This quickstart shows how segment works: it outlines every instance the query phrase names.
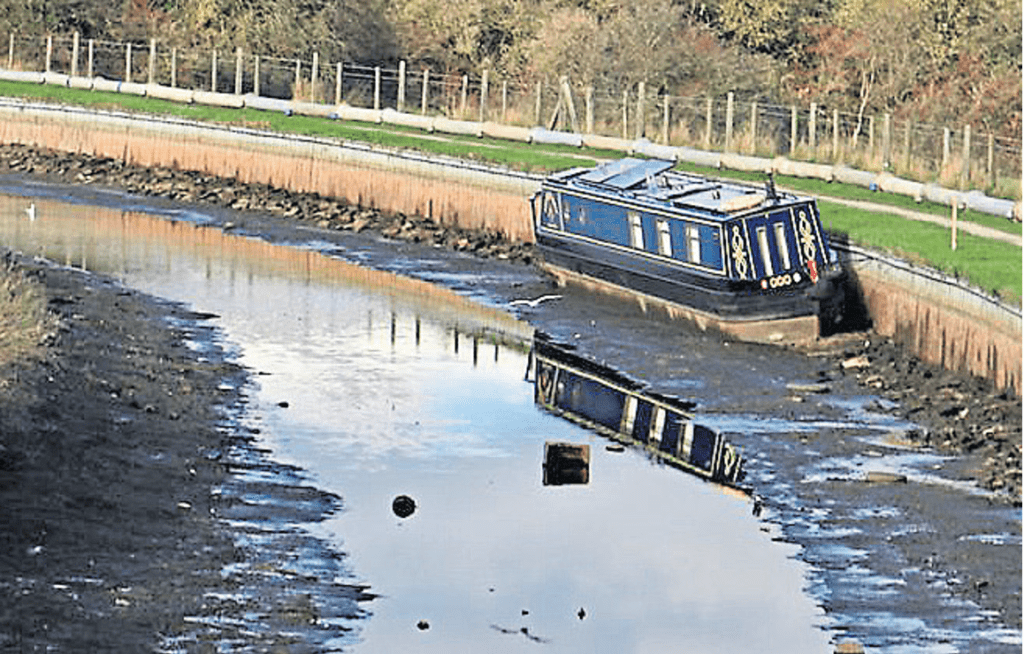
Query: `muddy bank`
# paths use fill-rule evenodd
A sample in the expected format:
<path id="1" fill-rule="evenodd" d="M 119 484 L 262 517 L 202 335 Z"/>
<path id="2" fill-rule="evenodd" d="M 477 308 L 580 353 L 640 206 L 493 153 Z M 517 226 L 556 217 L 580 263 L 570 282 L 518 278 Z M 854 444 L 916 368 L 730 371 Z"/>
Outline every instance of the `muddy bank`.
<path id="1" fill-rule="evenodd" d="M 341 500 L 305 485 L 297 472 L 277 465 L 251 446 L 252 436 L 234 428 L 230 415 L 244 400 L 245 371 L 226 358 L 205 318 L 86 273 L 20 260 L 7 253 L 5 279 L 23 275 L 44 294 L 49 314 L 30 353 L 0 367 L 0 550 L 0 651 L 140 651 L 201 647 L 205 641 L 232 642 L 241 649 L 280 646 L 297 640 L 315 642 L 345 631 L 341 626 L 328 626 L 324 618 L 358 618 L 361 588 L 337 583 L 338 569 L 293 579 L 285 574 L 289 554 L 318 547 L 294 524 L 318 520 L 338 508 Z M 278 505 L 275 515 L 254 515 L 245 498 L 255 493 Z M 309 597 L 331 598 L 315 611 Z M 271 532 L 259 549 L 245 544 Z M 266 570 L 282 570 L 276 579 Z"/>
<path id="2" fill-rule="evenodd" d="M 99 185 L 118 188 L 142 196 L 157 196 L 180 202 L 196 202 L 242 211 L 253 210 L 305 223 L 322 229 L 358 233 L 366 230 L 379 232 L 389 238 L 433 245 L 480 256 L 532 263 L 534 250 L 529 243 L 513 243 L 497 232 L 468 230 L 419 216 L 376 211 L 312 193 L 299 193 L 256 183 L 245 183 L 195 172 L 161 167 L 149 168 L 124 164 L 121 160 L 43 150 L 26 146 L 0 145 L 0 173 L 25 173 L 62 183 Z"/>

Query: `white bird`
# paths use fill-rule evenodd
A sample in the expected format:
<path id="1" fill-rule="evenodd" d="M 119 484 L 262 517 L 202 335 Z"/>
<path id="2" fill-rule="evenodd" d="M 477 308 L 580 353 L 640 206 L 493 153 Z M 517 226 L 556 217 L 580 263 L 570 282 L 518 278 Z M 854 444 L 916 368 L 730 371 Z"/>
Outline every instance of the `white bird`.
<path id="1" fill-rule="evenodd" d="M 36 215 L 36 209 L 34 203 L 31 203 L 29 207 L 25 209 L 25 213 L 26 212 L 31 223 L 35 221 Z"/>
<path id="2" fill-rule="evenodd" d="M 532 299 L 519 299 L 513 300 L 508 303 L 509 306 L 514 306 L 525 305 L 535 309 L 540 303 L 547 301 L 561 299 L 562 295 L 545 295 Z"/>

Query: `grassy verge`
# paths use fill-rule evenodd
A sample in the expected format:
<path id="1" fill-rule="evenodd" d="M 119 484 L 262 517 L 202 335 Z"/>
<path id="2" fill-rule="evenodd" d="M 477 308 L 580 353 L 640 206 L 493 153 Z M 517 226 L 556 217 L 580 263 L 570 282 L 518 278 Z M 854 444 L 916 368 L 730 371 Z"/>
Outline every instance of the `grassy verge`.
<path id="1" fill-rule="evenodd" d="M 930 266 L 953 276 L 965 278 L 975 285 L 998 296 L 1008 302 L 1020 305 L 1022 292 L 1022 267 L 1021 248 L 1012 244 L 958 232 L 957 250 L 952 251 L 950 230 L 934 224 L 907 220 L 892 215 L 862 211 L 824 200 L 818 203 L 824 225 L 829 231 L 847 234 L 854 243 L 886 251 L 917 264 Z"/>
<path id="2" fill-rule="evenodd" d="M 200 105 L 185 105 L 158 99 L 45 85 L 0 81 L 0 95 L 106 109 L 174 116 L 192 120 L 265 129 L 286 133 L 342 139 L 505 165 L 520 170 L 544 172 L 594 164 L 597 160 L 619 158 L 620 152 L 552 145 L 533 145 L 486 138 L 427 134 L 417 129 L 391 125 L 383 126 L 261 111 L 247 108 L 241 110 Z M 877 248 L 961 277 L 1012 302 L 1020 303 L 1022 292 L 1021 248 L 961 233 L 957 251 L 950 250 L 948 229 L 887 214 L 862 211 L 822 200 L 821 209 L 826 227 L 847 234 L 854 243 Z M 847 185 L 782 176 L 776 178 L 777 184 L 813 195 L 865 201 L 947 217 L 949 207 Z M 965 210 L 958 218 L 1021 235 L 1021 225 L 996 216 Z M 765 179 L 761 174 L 713 170 L 683 164 L 679 167 L 699 173 L 760 183 Z"/>
<path id="3" fill-rule="evenodd" d="M 44 292 L 39 284 L 25 278 L 21 272 L 0 266 L 0 369 L 14 362 L 24 360 L 39 348 L 46 331 L 52 326 L 47 311 L 47 305 Z"/>

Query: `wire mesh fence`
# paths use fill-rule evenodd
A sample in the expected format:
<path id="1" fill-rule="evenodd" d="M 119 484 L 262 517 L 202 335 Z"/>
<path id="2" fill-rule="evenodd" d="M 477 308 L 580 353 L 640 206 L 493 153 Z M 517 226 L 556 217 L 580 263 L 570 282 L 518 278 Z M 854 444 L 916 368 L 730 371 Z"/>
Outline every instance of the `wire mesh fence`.
<path id="1" fill-rule="evenodd" d="M 53 72 L 224 93 L 252 93 L 268 97 L 400 111 L 555 130 L 578 131 L 631 140 L 641 138 L 667 145 L 840 164 L 954 186 L 988 188 L 1001 195 L 1020 196 L 1021 144 L 1017 137 L 981 132 L 969 125 L 950 127 L 897 119 L 890 114 L 850 114 L 817 105 L 799 107 L 725 97 L 684 97 L 653 94 L 641 84 L 630 88 L 591 88 L 566 79 L 536 81 L 529 84 L 491 77 L 488 72 L 474 76 L 440 72 L 402 62 L 395 68 L 345 62 L 278 58 L 237 51 L 207 51 L 169 47 L 154 41 L 148 43 L 81 40 L 76 36 L 32 36 L 7 34 L 7 54 L 0 60 L 8 69 Z"/>

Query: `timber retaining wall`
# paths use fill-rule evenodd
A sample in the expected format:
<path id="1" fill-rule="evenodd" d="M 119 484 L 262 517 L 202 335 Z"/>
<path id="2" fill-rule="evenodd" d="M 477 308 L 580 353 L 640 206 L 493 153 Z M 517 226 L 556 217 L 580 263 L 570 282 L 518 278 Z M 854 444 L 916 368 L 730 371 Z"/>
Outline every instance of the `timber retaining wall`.
<path id="1" fill-rule="evenodd" d="M 539 188 L 540 177 L 495 167 L 476 165 L 453 159 L 368 147 L 360 144 L 153 117 L 92 111 L 80 108 L 0 102 L 0 143 L 14 143 L 112 158 L 143 166 L 158 165 L 270 185 L 300 192 L 312 192 L 387 211 L 422 215 L 465 228 L 498 231 L 514 241 L 534 242 L 527 198 Z M 990 379 L 999 387 L 1021 392 L 1021 312 L 937 273 L 851 246 L 840 246 L 876 331 L 893 338 L 926 361 Z"/>

